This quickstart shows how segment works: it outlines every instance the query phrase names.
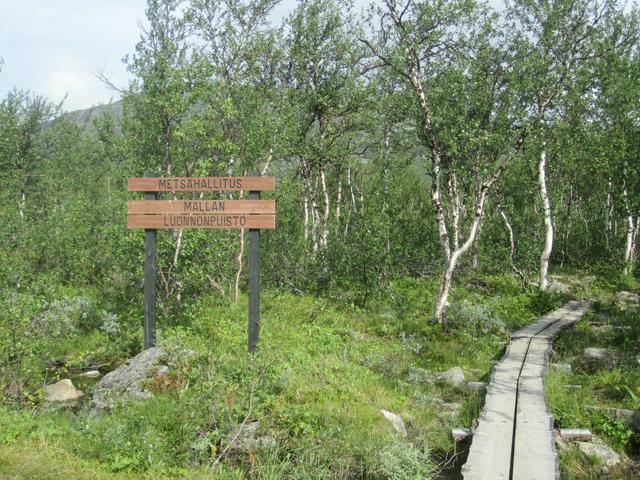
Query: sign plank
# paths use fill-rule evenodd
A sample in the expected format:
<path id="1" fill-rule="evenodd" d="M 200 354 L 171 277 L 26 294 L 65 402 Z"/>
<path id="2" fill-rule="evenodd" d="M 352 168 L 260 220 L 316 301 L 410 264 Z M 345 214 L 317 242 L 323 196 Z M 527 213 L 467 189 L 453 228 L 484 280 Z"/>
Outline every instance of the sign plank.
<path id="1" fill-rule="evenodd" d="M 129 178 L 127 187 L 128 191 L 139 191 L 143 192 L 156 191 L 240 191 L 245 190 L 258 191 L 275 190 L 275 177 L 169 177 L 165 178 Z"/>
<path id="2" fill-rule="evenodd" d="M 275 214 L 275 200 L 197 200 L 140 200 L 128 201 L 128 214 L 155 214 L 168 213 L 191 214 Z"/>
<path id="3" fill-rule="evenodd" d="M 261 229 L 275 229 L 275 215 L 269 215 L 192 215 L 188 214 L 182 215 L 147 215 L 133 214 L 128 216 L 128 228 L 161 229 L 238 229 L 242 228 Z"/>

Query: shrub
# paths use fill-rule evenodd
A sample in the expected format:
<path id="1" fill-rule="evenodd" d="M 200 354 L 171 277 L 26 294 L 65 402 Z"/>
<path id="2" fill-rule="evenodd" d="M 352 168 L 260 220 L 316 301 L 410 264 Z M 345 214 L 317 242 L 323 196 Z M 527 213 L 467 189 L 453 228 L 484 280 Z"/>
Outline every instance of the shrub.
<path id="1" fill-rule="evenodd" d="M 493 316 L 492 312 L 487 306 L 475 304 L 473 304 L 465 300 L 460 303 L 452 305 L 447 314 L 447 320 L 452 327 L 458 328 L 467 332 L 475 337 L 488 334 L 497 334 L 502 335 L 507 333 L 506 324 L 501 320 Z"/>

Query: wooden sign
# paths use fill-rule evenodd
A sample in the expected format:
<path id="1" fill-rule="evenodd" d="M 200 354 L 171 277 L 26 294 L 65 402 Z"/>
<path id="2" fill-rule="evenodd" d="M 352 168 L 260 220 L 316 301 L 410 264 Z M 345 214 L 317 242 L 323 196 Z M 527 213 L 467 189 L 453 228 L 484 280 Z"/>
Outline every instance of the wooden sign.
<path id="1" fill-rule="evenodd" d="M 148 177 L 142 178 L 132 178 L 128 179 L 128 191 L 150 192 L 171 191 L 241 191 L 245 190 L 254 191 L 271 191 L 275 190 L 275 177 L 257 177 L 187 177 L 153 178 Z"/>
<path id="2" fill-rule="evenodd" d="M 275 200 L 197 200 L 136 200 L 128 202 L 128 214 L 166 214 L 170 213 L 183 214 L 275 214 Z"/>
<path id="3" fill-rule="evenodd" d="M 145 229 L 144 292 L 144 349 L 155 346 L 156 302 L 155 281 L 156 275 L 156 230 L 161 229 L 249 229 L 249 295 L 248 350 L 253 353 L 256 349 L 259 337 L 260 295 L 260 229 L 275 229 L 275 200 L 260 200 L 260 191 L 275 190 L 275 177 L 261 177 L 257 173 L 249 177 L 205 177 L 199 178 L 183 177 L 165 178 L 149 177 L 128 179 L 128 191 L 144 192 L 144 200 L 129 201 L 127 207 L 128 216 L 127 221 L 128 228 Z M 157 192 L 174 191 L 242 191 L 249 190 L 248 200 L 205 199 L 179 200 L 157 200 Z"/>
<path id="4" fill-rule="evenodd" d="M 243 228 L 254 229 L 275 229 L 275 215 L 209 215 L 205 214 L 191 215 L 142 215 L 134 214 L 128 216 L 128 228 L 161 229 L 239 229 Z"/>

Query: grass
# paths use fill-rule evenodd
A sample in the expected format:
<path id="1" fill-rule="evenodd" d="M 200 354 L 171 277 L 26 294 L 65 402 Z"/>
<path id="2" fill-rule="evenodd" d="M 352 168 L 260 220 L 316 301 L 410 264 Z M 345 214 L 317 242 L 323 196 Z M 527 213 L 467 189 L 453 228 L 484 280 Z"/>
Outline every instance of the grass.
<path id="1" fill-rule="evenodd" d="M 583 295 L 594 300 L 594 308 L 573 328 L 562 333 L 554 343 L 554 352 L 551 361 L 572 364 L 571 373 L 551 369 L 547 377 L 547 401 L 557 423 L 563 428 L 588 428 L 602 438 L 618 452 L 636 461 L 640 458 L 640 436 L 622 423 L 603 412 L 602 408 L 640 409 L 640 365 L 638 361 L 640 333 L 640 312 L 632 310 L 621 311 L 615 303 L 614 291 L 619 288 L 637 289 L 638 285 L 627 279 L 621 281 L 610 281 L 598 280 L 584 287 Z M 635 474 L 628 469 L 629 465 L 607 474 L 601 473 L 599 467 L 591 465 L 581 454 L 571 450 L 561 453 L 561 471 L 563 478 L 577 479 L 606 478 L 636 478 Z M 606 348 L 620 351 L 620 358 L 599 366 L 584 364 L 582 360 L 584 349 L 589 347 Z M 566 385 L 581 385 L 579 389 L 567 388 Z"/>
<path id="2" fill-rule="evenodd" d="M 478 415 L 483 398 L 430 382 L 429 376 L 459 365 L 469 381 L 487 380 L 493 361 L 502 356 L 510 332 L 564 303 L 564 297 L 521 290 L 516 281 L 506 276 L 460 278 L 452 295 L 448 327 L 429 322 L 438 282 L 406 279 L 393 283 L 389 298 L 363 309 L 343 302 L 303 295 L 297 296 L 268 292 L 263 296 L 260 349 L 255 356 L 246 355 L 246 298 L 238 305 L 223 305 L 214 297 L 202 298 L 193 305 L 189 319 L 159 330 L 159 343 L 170 352 L 171 374 L 167 381 L 148 385 L 157 392 L 152 400 L 120 406 L 111 412 L 95 415 L 87 405 L 76 411 L 42 409 L 37 390 L 30 391 L 30 409 L 8 405 L 0 408 L 0 478 L 51 478 L 49 471 L 61 471 L 71 478 L 195 478 L 210 476 L 215 465 L 216 478 L 377 479 L 456 478 L 440 468 L 455 452 L 449 429 L 470 424 Z M 258 434 L 267 439 L 262 448 L 230 448 L 232 434 L 243 421 L 259 422 Z M 65 340 L 74 369 L 95 363 L 90 350 L 82 347 L 81 336 Z M 403 417 L 410 435 L 401 439 L 380 413 L 383 408 Z M 41 365 L 43 377 L 52 382 L 69 366 Z M 99 350 L 101 362 L 116 364 L 123 358 L 113 356 L 124 349 Z M 93 336 L 92 345 L 101 337 Z"/>

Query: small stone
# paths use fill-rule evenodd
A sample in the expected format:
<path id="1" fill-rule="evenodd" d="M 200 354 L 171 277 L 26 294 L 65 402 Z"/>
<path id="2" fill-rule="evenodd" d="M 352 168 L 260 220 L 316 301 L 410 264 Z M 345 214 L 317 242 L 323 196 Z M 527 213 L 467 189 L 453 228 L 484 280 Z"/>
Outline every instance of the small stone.
<path id="1" fill-rule="evenodd" d="M 613 449 L 597 436 L 593 435 L 591 442 L 575 442 L 580 451 L 586 455 L 595 457 L 603 466 L 610 467 L 614 467 L 618 465 L 622 462 L 622 458 Z"/>
<path id="2" fill-rule="evenodd" d="M 585 366 L 589 368 L 610 367 L 618 364 L 620 360 L 621 356 L 620 352 L 616 350 L 604 348 L 586 348 L 583 353 L 582 360 Z"/>
<path id="3" fill-rule="evenodd" d="M 445 402 L 440 406 L 449 413 L 456 413 L 460 408 L 460 404 L 455 402 Z"/>
<path id="4" fill-rule="evenodd" d="M 259 422 L 255 421 L 256 422 L 249 422 L 239 426 L 226 437 L 230 445 L 228 450 L 232 453 L 240 453 L 254 450 L 257 448 L 271 446 L 275 445 L 276 439 L 270 436 L 260 436 L 256 433 L 259 427 Z"/>
<path id="5" fill-rule="evenodd" d="M 97 378 L 100 376 L 100 372 L 97 370 L 91 370 L 79 374 L 78 376 L 84 378 L 91 378 L 89 379 Z"/>
<path id="6" fill-rule="evenodd" d="M 469 428 L 456 428 L 451 431 L 454 442 L 458 442 L 463 441 L 470 437 L 473 433 L 471 429 Z"/>
<path id="7" fill-rule="evenodd" d="M 572 368 L 571 364 L 567 363 L 552 363 L 551 362 L 550 367 L 556 370 L 569 374 L 572 372 Z"/>
<path id="8" fill-rule="evenodd" d="M 454 367 L 450 369 L 437 375 L 435 379 L 436 383 L 441 384 L 445 384 L 456 388 L 460 388 L 464 387 L 465 383 L 465 378 L 463 370 L 459 367 Z"/>
<path id="9" fill-rule="evenodd" d="M 81 391 L 76 389 L 70 379 L 64 379 L 54 384 L 46 386 L 44 390 L 45 392 L 45 401 L 49 404 L 60 403 L 70 405 L 75 405 L 79 399 L 83 397 L 84 393 Z"/>
<path id="10" fill-rule="evenodd" d="M 483 382 L 468 382 L 467 385 L 467 390 L 471 393 L 482 393 L 486 391 L 487 387 L 487 383 Z"/>
<path id="11" fill-rule="evenodd" d="M 401 417 L 395 413 L 384 410 L 379 410 L 384 416 L 392 425 L 394 429 L 399 435 L 403 437 L 407 437 L 408 435 L 405 425 Z"/>

